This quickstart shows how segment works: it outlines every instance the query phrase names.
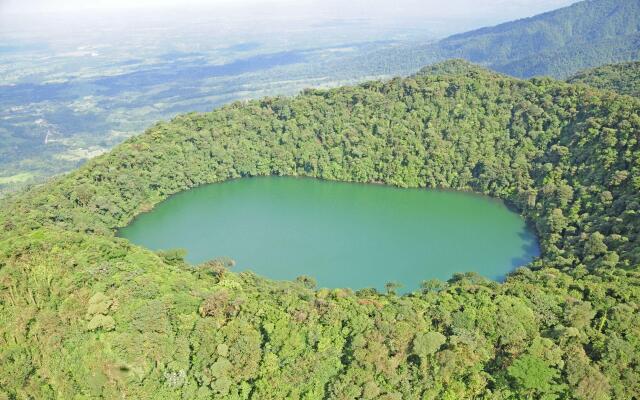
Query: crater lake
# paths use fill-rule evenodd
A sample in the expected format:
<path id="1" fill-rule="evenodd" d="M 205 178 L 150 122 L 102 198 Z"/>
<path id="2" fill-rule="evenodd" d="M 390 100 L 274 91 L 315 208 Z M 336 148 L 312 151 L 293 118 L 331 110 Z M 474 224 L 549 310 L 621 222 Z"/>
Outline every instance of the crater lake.
<path id="1" fill-rule="evenodd" d="M 155 250 L 182 248 L 187 250 L 187 261 L 194 264 L 221 257 L 228 257 L 236 261 L 235 272 L 249 270 L 271 279 L 290 280 L 303 275 L 315 278 L 319 287 L 360 289 L 372 287 L 383 291 L 386 282 L 399 282 L 402 286 L 399 293 L 416 290 L 423 280 L 434 279 L 447 280 L 456 272 L 475 272 L 490 279 L 499 280 L 517 267 L 526 264 L 539 255 L 538 241 L 521 216 L 508 208 L 502 201 L 470 193 L 417 189 L 405 189 L 380 185 L 337 182 L 288 177 L 260 177 L 239 179 L 195 188 L 172 196 L 147 213 L 141 214 L 128 226 L 120 230 L 119 235 L 137 244 Z"/>

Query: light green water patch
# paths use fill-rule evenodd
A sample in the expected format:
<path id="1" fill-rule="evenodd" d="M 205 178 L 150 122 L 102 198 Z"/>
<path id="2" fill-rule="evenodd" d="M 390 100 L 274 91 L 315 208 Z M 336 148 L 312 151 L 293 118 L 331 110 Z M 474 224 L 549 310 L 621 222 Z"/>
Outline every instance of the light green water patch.
<path id="1" fill-rule="evenodd" d="M 499 280 L 516 267 L 527 263 L 540 254 L 535 236 L 527 227 L 522 217 L 508 209 L 502 202 L 486 197 L 465 193 L 415 189 L 400 189 L 387 186 L 356 184 L 295 178 L 263 177 L 236 180 L 196 188 L 173 196 L 120 231 L 120 235 L 135 243 L 155 250 L 181 248 L 188 250 L 187 260 L 194 264 L 218 257 L 230 257 L 237 262 L 235 270 L 251 270 L 260 275 L 273 279 L 293 279 L 304 274 L 316 278 L 320 287 L 383 288 L 386 282 L 395 281 L 403 284 L 403 293 L 418 288 L 421 281 L 433 278 L 447 280 L 456 272 L 474 271 L 486 277 Z"/>

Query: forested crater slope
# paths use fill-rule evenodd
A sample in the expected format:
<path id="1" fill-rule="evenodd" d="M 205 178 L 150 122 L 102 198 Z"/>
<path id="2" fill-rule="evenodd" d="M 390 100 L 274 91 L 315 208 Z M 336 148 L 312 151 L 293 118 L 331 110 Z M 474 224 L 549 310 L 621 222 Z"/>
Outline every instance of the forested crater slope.
<path id="1" fill-rule="evenodd" d="M 640 62 L 629 62 L 627 63 L 610 64 L 580 72 L 568 79 L 568 83 L 583 83 L 601 89 L 605 89 L 612 90 L 618 93 L 636 97 L 640 97 Z"/>
<path id="2" fill-rule="evenodd" d="M 272 398 L 339 399 L 462 398 L 523 398 L 630 399 L 640 393 L 640 217 L 640 100 L 549 79 L 516 80 L 455 60 L 425 69 L 415 76 L 329 90 L 308 90 L 293 98 L 273 98 L 232 104 L 209 113 L 184 115 L 157 125 L 68 175 L 3 200 L 0 217 L 0 393 L 9 398 Z M 453 276 L 449 282 L 425 281 L 423 291 L 405 296 L 347 289 L 315 290 L 307 278 L 296 282 L 272 282 L 251 273 L 229 273 L 220 259 L 194 267 L 186 265 L 178 252 L 154 253 L 116 237 L 114 231 L 170 195 L 198 185 L 257 175 L 285 175 L 413 187 L 453 189 L 483 193 L 509 201 L 533 224 L 540 238 L 542 257 L 499 284 L 471 274 Z"/>

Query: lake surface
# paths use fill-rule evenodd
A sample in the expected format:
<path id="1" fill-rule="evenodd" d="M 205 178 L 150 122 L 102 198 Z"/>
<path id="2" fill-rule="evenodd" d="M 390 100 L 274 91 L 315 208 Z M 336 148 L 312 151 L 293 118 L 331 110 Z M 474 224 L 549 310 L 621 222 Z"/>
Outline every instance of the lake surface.
<path id="1" fill-rule="evenodd" d="M 250 270 L 268 278 L 284 280 L 306 275 L 316 278 L 319 287 L 384 288 L 385 282 L 396 281 L 403 284 L 402 292 L 418 289 L 421 281 L 430 278 L 449 279 L 454 272 L 474 271 L 486 277 L 499 280 L 516 267 L 527 263 L 539 254 L 536 237 L 527 227 L 523 218 L 510 210 L 500 201 L 473 194 L 322 181 L 311 179 L 276 177 L 262 177 L 235 180 L 201 187 L 180 193 L 159 204 L 150 212 L 141 215 L 118 234 L 137 244 L 156 250 L 161 249 L 183 248 L 188 250 L 187 260 L 194 264 L 218 257 L 230 257 L 236 261 L 235 271 Z"/>

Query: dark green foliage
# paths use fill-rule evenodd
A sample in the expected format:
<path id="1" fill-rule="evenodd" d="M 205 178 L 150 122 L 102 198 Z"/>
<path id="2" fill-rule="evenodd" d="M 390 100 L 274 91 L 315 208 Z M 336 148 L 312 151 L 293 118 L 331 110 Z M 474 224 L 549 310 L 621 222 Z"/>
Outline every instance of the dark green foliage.
<path id="1" fill-rule="evenodd" d="M 201 277 L 205 275 L 209 275 L 221 280 L 228 271 L 231 268 L 235 265 L 235 261 L 231 259 L 226 257 L 218 258 L 203 263 L 194 267 L 196 273 Z"/>
<path id="2" fill-rule="evenodd" d="M 442 346 L 446 341 L 446 337 L 438 332 L 427 332 L 425 333 L 417 333 L 413 341 L 412 346 L 413 352 L 417 355 L 424 359 L 430 355 L 435 354 Z"/>
<path id="3" fill-rule="evenodd" d="M 311 289 L 315 289 L 317 285 L 317 282 L 315 278 L 308 276 L 304 275 L 306 276 L 300 276 L 296 278 L 296 281 L 300 283 L 307 288 Z"/>
<path id="4" fill-rule="evenodd" d="M 613 62 L 638 60 L 640 56 L 640 3 L 636 0 L 589 0 L 579 2 L 568 7 L 542 14 L 536 16 L 452 36 L 424 49 L 440 58 L 461 58 L 485 65 L 497 71 L 520 77 L 547 75 L 558 77 L 566 77 L 583 69 Z"/>
<path id="5" fill-rule="evenodd" d="M 303 56 L 304 62 L 265 69 L 259 74 L 241 74 L 234 78 L 226 76 L 215 82 L 187 73 L 189 66 L 170 62 L 149 70 L 136 71 L 150 82 L 129 82 L 128 94 L 123 100 L 119 89 L 107 96 L 99 82 L 119 79 L 110 72 L 98 79 L 75 77 L 62 85 L 70 85 L 59 99 L 32 102 L 51 85 L 34 83 L 33 88 L 13 90 L 9 87 L 2 105 L 5 109 L 19 108 L 18 116 L 0 122 L 0 196 L 42 181 L 46 177 L 63 173 L 77 166 L 80 160 L 68 150 L 77 148 L 85 150 L 110 147 L 120 142 L 120 136 L 109 133 L 138 131 L 153 119 L 169 118 L 187 107 L 206 109 L 219 106 L 233 99 L 251 97 L 266 93 L 295 93 L 303 82 L 356 82 L 372 76 L 392 76 L 412 74 L 425 65 L 453 58 L 460 58 L 486 66 L 502 73 L 524 78 L 545 75 L 563 79 L 585 69 L 615 62 L 640 60 L 640 7 L 637 0 L 588 0 L 578 2 L 568 7 L 528 18 L 451 36 L 437 42 L 378 41 L 355 44 L 353 52 L 335 52 L 321 45 L 310 52 L 298 49 L 286 53 L 297 59 Z M 37 115 L 41 109 L 47 109 L 48 119 L 55 125 L 59 125 L 66 138 L 45 144 L 42 140 L 47 131 L 42 126 L 26 125 L 23 119 L 31 120 L 31 111 Z M 72 112 L 75 92 L 102 96 L 102 105 L 86 113 Z M 114 107 L 124 107 L 123 119 L 109 115 Z M 185 77 L 172 82 L 154 79 L 163 76 Z M 204 83 L 199 92 L 187 88 Z M 210 101 L 204 92 L 215 95 L 216 99 Z M 253 59 L 259 65 L 262 54 Z M 267 55 L 277 58 L 285 53 Z M 38 65 L 38 74 L 45 73 Z"/>
<path id="6" fill-rule="evenodd" d="M 158 255 L 167 263 L 173 265 L 179 265 L 185 263 L 186 250 L 182 249 L 170 249 L 172 250 L 160 251 L 159 250 Z"/>
<path id="7" fill-rule="evenodd" d="M 516 386 L 529 398 L 534 399 L 554 399 L 558 397 L 552 395 L 552 390 L 555 385 L 554 381 L 558 376 L 558 371 L 548 366 L 546 362 L 534 356 L 526 354 L 517 359 L 507 370 L 510 376 L 514 381 Z"/>
<path id="8" fill-rule="evenodd" d="M 230 105 L 210 113 L 185 115 L 156 126 L 66 176 L 4 199 L 0 214 L 0 324 L 0 396 L 12 398 L 81 398 L 434 399 L 488 398 L 630 399 L 640 393 L 640 136 L 640 100 L 606 91 L 544 79 L 520 81 L 454 61 L 409 78 L 329 90 L 309 90 L 293 99 L 273 98 Z M 425 281 L 422 291 L 403 296 L 380 294 L 374 290 L 312 289 L 313 280 L 303 277 L 297 282 L 273 282 L 252 274 L 229 272 L 230 260 L 217 260 L 194 267 L 185 264 L 179 251 L 154 253 L 114 236 L 115 230 L 175 192 L 203 184 L 243 177 L 273 174 L 418 187 L 473 191 L 501 198 L 520 210 L 540 234 L 541 258 L 511 274 L 502 284 L 471 273 L 454 275 L 449 282 Z"/>
<path id="9" fill-rule="evenodd" d="M 612 63 L 640 60 L 640 5 L 637 0 L 587 0 L 577 2 L 570 6 L 524 19 L 508 22 L 492 27 L 487 27 L 451 36 L 436 42 L 422 45 L 400 45 L 374 51 L 350 60 L 351 65 L 369 71 L 371 75 L 393 75 L 413 73 L 423 66 L 453 58 L 457 58 L 480 64 L 499 72 L 522 78 L 538 76 L 550 76 L 564 79 L 586 69 Z M 334 68 L 333 72 L 339 73 L 339 68 Z"/>
<path id="10" fill-rule="evenodd" d="M 618 93 L 629 95 L 636 97 L 640 97 L 640 62 L 628 62 L 630 63 L 611 64 L 581 72 L 568 79 L 569 83 L 582 83 L 596 88 L 612 90 Z"/>

